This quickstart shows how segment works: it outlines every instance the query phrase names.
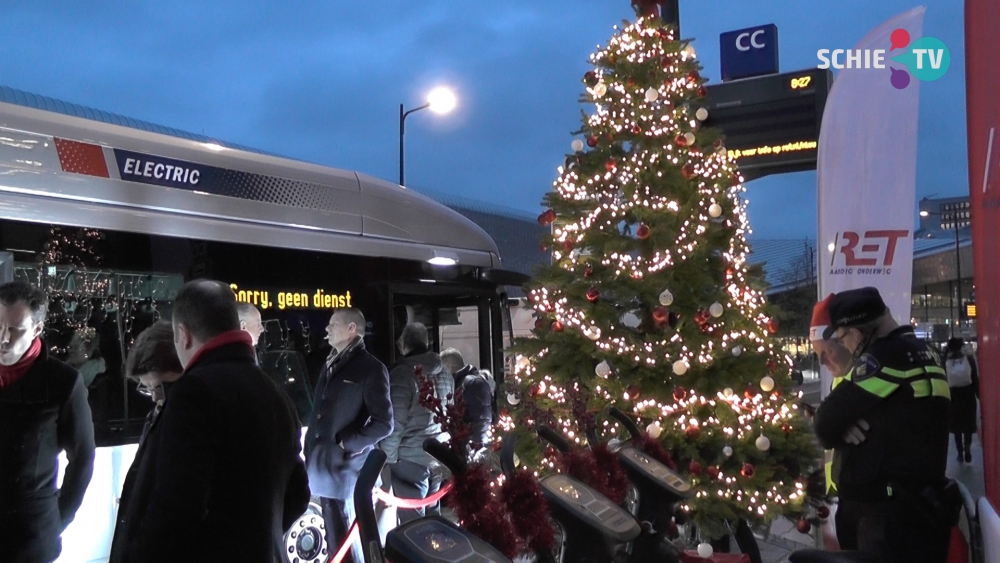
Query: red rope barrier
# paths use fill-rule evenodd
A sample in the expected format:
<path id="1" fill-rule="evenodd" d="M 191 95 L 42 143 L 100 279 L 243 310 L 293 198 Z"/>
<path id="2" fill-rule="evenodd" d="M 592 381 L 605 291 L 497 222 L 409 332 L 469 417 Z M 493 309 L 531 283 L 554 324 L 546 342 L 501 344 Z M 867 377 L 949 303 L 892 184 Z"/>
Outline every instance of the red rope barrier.
<path id="1" fill-rule="evenodd" d="M 386 492 L 380 488 L 374 489 L 373 493 L 376 499 L 382 502 L 388 506 L 394 506 L 398 508 L 411 509 L 425 508 L 434 504 L 440 500 L 452 489 L 454 485 L 453 481 L 448 481 L 442 485 L 438 491 L 422 499 L 400 498 Z"/>
<path id="2" fill-rule="evenodd" d="M 338 550 L 329 561 L 329 563 L 341 563 L 349 552 L 352 544 L 359 537 L 359 527 L 357 521 L 353 521 L 346 538 Z"/>

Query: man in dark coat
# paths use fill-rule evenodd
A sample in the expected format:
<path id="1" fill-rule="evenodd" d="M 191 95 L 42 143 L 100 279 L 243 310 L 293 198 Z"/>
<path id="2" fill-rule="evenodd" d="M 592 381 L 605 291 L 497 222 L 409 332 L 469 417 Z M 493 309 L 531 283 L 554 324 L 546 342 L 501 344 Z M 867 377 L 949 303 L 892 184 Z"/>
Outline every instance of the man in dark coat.
<path id="1" fill-rule="evenodd" d="M 141 466 L 132 489 L 133 502 L 143 498 L 144 511 L 130 523 L 124 560 L 138 563 L 219 561 L 219 549 L 225 549 L 225 561 L 272 563 L 281 553 L 284 533 L 308 506 L 309 492 L 304 465 L 300 456 L 300 427 L 291 403 L 255 364 L 249 335 L 240 329 L 235 297 L 229 286 L 216 281 L 195 280 L 182 287 L 173 304 L 174 345 L 185 374 L 171 386 L 155 430 L 148 434 Z"/>
<path id="2" fill-rule="evenodd" d="M 351 522 L 354 518 L 353 495 L 359 472 L 373 446 L 392 432 L 393 416 L 389 393 L 389 377 L 385 366 L 364 348 L 365 318 L 359 310 L 352 308 L 338 309 L 332 316 L 327 327 L 327 339 L 333 348 L 320 374 L 314 395 L 315 404 L 305 441 L 305 453 L 311 489 L 321 500 L 329 550 L 336 551 L 346 537 Z M 352 550 L 356 561 L 360 563 L 360 548 L 356 543 Z"/>
<path id="3" fill-rule="evenodd" d="M 489 430 L 493 421 L 492 401 L 495 390 L 495 382 L 491 374 L 487 371 L 481 371 L 471 364 L 466 364 L 460 351 L 454 348 L 450 348 L 441 352 L 440 356 L 443 363 L 452 375 L 454 379 L 454 388 L 462 390 L 465 407 L 464 421 L 470 426 L 470 439 L 473 449 L 479 449 L 488 442 Z"/>
<path id="4" fill-rule="evenodd" d="M 55 560 L 61 552 L 60 535 L 74 518 L 92 476 L 95 452 L 94 434 L 86 388 L 77 370 L 49 356 L 40 336 L 47 311 L 48 301 L 45 293 L 26 283 L 15 281 L 0 286 L 0 561 L 7 563 L 45 563 Z M 56 488 L 58 469 L 57 457 L 60 451 L 65 451 L 68 459 L 61 488 Z"/>

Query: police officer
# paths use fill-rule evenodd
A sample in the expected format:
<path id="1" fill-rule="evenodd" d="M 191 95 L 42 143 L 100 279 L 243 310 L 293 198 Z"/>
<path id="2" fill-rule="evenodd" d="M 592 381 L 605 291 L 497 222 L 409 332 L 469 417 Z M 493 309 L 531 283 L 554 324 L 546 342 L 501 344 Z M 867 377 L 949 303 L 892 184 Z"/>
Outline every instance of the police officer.
<path id="1" fill-rule="evenodd" d="M 897 325 L 876 288 L 868 287 L 839 293 L 829 301 L 830 325 L 822 332 L 825 339 L 837 338 L 854 356 L 853 368 L 821 404 L 814 419 L 816 433 L 824 447 L 837 450 L 840 455 L 832 471 L 840 496 L 852 509 L 838 516 L 838 526 L 848 527 L 847 534 L 856 537 L 857 549 L 884 562 L 912 562 L 943 563 L 947 554 L 950 524 L 943 495 L 948 444 L 950 392 L 939 356 L 927 343 L 917 339 L 911 326 Z"/>

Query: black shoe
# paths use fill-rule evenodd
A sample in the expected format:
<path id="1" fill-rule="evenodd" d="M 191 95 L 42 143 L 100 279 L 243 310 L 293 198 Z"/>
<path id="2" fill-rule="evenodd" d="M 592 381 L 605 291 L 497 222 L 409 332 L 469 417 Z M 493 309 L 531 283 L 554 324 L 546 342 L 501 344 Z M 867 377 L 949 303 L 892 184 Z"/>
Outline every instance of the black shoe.
<path id="1" fill-rule="evenodd" d="M 971 463 L 972 461 L 971 451 L 966 450 L 965 454 L 964 459 L 966 463 Z"/>

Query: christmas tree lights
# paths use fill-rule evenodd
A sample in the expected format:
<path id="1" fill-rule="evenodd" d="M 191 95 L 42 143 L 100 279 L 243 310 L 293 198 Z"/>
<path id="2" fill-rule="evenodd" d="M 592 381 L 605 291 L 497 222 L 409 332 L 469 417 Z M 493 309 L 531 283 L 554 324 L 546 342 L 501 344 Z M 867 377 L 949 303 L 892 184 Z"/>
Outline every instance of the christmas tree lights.
<path id="1" fill-rule="evenodd" d="M 644 16 L 617 29 L 610 41 L 590 57 L 595 70 L 585 73 L 583 101 L 591 107 L 548 196 L 538 223 L 551 226 L 551 238 L 543 244 L 552 251 L 552 265 L 537 272 L 527 292 L 537 318 L 532 338 L 518 340 L 508 403 L 500 418 L 500 427 L 529 432 L 540 423 L 559 429 L 573 443 L 586 444 L 588 430 L 598 430 L 606 438 L 621 432 L 616 423 L 595 422 L 578 405 L 581 395 L 590 413 L 614 405 L 632 414 L 665 449 L 698 491 L 683 507 L 705 536 L 721 536 L 738 518 L 761 525 L 781 514 L 802 513 L 808 475 L 818 464 L 818 453 L 797 405 L 798 396 L 789 393 L 791 363 L 771 337 L 778 327 L 767 311 L 763 294 L 756 286 L 760 276 L 748 267 L 745 186 L 718 133 L 701 126 L 709 112 L 704 106 L 705 86 L 693 48 L 655 17 Z M 544 471 L 556 466 L 534 440 L 519 440 L 521 460 Z"/>

